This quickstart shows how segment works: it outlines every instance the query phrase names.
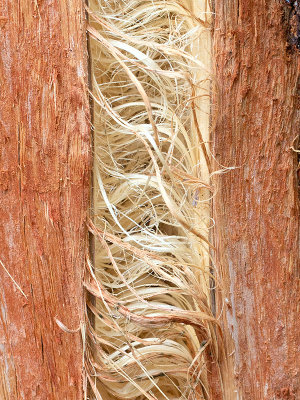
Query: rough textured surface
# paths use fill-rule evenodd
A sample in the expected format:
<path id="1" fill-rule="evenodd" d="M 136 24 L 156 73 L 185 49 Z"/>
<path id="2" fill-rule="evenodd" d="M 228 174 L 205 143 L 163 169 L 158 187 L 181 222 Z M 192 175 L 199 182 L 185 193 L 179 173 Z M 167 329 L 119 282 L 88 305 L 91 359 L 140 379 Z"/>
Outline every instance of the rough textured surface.
<path id="1" fill-rule="evenodd" d="M 83 318 L 83 303 L 82 278 L 86 245 L 86 236 L 85 220 L 88 207 L 88 195 L 90 158 L 88 101 L 86 91 L 86 76 L 85 23 L 81 0 L 34 0 L 3 0 L 0 4 L 0 49 L 1 53 L 0 70 L 1 87 L 0 102 L 0 236 L 1 247 L 0 284 L 0 398 L 4 400 L 25 399 L 82 399 L 82 363 L 83 351 L 80 331 L 68 334 L 57 325 L 55 317 L 71 330 L 78 329 Z M 24 296 L 9 276 L 8 272 L 24 292 Z"/>
<path id="2" fill-rule="evenodd" d="M 216 13 L 214 38 L 217 84 L 216 100 L 218 107 L 214 137 L 214 151 L 217 161 L 225 167 L 237 167 L 216 179 L 218 191 L 214 201 L 215 232 L 219 275 L 223 281 L 223 297 L 218 293 L 219 313 L 225 299 L 222 317 L 225 327 L 228 353 L 234 350 L 229 359 L 226 399 L 237 399 L 231 378 L 236 372 L 238 399 L 300 399 L 300 372 L 299 349 L 300 340 L 299 297 L 299 214 L 297 190 L 296 155 L 291 149 L 293 141 L 299 132 L 299 51 L 287 45 L 288 28 L 290 7 L 287 2 L 275 0 L 227 0 L 216 2 Z"/>

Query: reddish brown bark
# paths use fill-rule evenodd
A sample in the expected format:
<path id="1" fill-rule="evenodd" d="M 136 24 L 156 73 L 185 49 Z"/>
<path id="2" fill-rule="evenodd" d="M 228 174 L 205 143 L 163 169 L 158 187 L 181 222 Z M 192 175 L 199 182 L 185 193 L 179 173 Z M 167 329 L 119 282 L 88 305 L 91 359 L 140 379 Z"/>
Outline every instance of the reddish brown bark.
<path id="1" fill-rule="evenodd" d="M 0 277 L 1 285 L 0 306 L 0 398 L 4 400 L 25 399 L 83 399 L 82 363 L 83 351 L 80 331 L 68 334 L 57 325 L 56 318 L 71 330 L 78 329 L 83 319 L 83 300 L 82 279 L 87 236 L 85 222 L 88 203 L 90 152 L 88 102 L 86 86 L 86 65 L 85 24 L 82 0 L 33 1 L 23 0 L 1 0 L 0 5 L 1 52 L 0 69 L 1 86 L 0 101 L 0 147 L 0 231 L 1 253 Z M 25 295 L 17 288 L 18 284 Z"/>
<path id="2" fill-rule="evenodd" d="M 216 224 L 217 265 L 219 277 L 223 283 L 222 292 L 217 293 L 219 313 L 224 304 L 222 316 L 228 357 L 228 376 L 224 372 L 226 399 L 236 399 L 233 377 L 235 372 L 237 377 L 236 388 L 240 399 L 300 399 L 300 368 L 299 347 L 300 341 L 299 296 L 299 212 L 297 192 L 296 155 L 291 149 L 294 139 L 299 132 L 299 50 L 287 48 L 289 7 L 286 2 L 277 0 L 217 0 L 214 38 L 217 84 L 216 100 L 218 107 L 214 137 L 214 152 L 219 163 L 225 166 L 237 168 L 219 176 L 217 183 L 217 194 L 214 200 L 214 217 Z"/>

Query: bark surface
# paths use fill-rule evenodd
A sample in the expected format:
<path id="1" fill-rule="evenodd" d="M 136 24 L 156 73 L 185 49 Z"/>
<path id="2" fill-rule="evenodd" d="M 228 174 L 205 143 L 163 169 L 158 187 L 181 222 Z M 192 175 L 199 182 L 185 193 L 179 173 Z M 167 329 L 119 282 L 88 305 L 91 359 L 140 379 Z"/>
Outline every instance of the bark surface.
<path id="1" fill-rule="evenodd" d="M 214 200 L 214 211 L 218 277 L 223 284 L 217 295 L 218 313 L 221 313 L 225 331 L 225 339 L 228 356 L 227 370 L 223 367 L 225 382 L 226 399 L 300 399 L 300 370 L 299 347 L 300 341 L 299 296 L 299 213 L 297 187 L 297 155 L 291 148 L 299 131 L 299 51 L 288 44 L 291 28 L 291 16 L 292 6 L 288 2 L 275 0 L 216 0 L 214 40 L 217 85 L 215 101 L 218 106 L 214 136 L 214 153 L 218 162 L 226 167 L 236 167 L 217 178 L 217 194 Z M 234 384 L 234 374 L 238 378 Z"/>
<path id="2" fill-rule="evenodd" d="M 0 5 L 0 77 L 1 81 L 0 108 L 0 238 L 1 245 L 0 268 L 0 398 L 4 400 L 27 399 L 83 399 L 83 347 L 79 327 L 84 318 L 82 281 L 87 237 L 85 222 L 88 203 L 90 157 L 89 112 L 86 84 L 86 49 L 83 5 L 81 0 L 34 1 L 22 0 L 15 1 L 1 0 Z M 67 332 L 57 324 L 56 319 L 75 332 Z"/>

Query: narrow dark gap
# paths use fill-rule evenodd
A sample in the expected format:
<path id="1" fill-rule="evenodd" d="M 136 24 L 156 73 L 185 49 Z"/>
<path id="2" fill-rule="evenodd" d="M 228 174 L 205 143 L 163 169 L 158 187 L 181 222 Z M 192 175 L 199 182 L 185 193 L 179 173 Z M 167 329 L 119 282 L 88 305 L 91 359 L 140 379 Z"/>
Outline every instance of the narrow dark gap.
<path id="1" fill-rule="evenodd" d="M 90 209 L 89 216 L 93 221 L 94 217 L 94 172 L 93 168 L 94 156 L 94 135 L 93 131 L 94 111 L 94 106 L 92 97 L 89 94 L 90 118 L 90 125 L 91 147 L 91 154 L 92 154 L 90 174 Z M 90 94 L 92 90 L 92 61 L 90 45 L 90 38 L 87 34 L 87 41 L 88 71 L 88 87 Z M 90 232 L 88 232 L 89 238 L 89 256 L 93 269 L 95 264 L 95 239 L 94 235 Z M 93 313 L 88 308 L 87 310 L 89 321 L 94 328 L 95 325 L 95 317 Z M 87 291 L 87 301 L 92 303 L 94 306 L 95 302 L 95 298 Z M 89 16 L 87 11 L 85 12 L 86 18 L 86 22 L 89 23 Z M 84 3 L 88 6 L 88 0 Z"/>
<path id="2" fill-rule="evenodd" d="M 90 141 L 91 145 L 90 176 L 90 190 L 89 211 L 88 216 L 93 222 L 94 218 L 94 167 L 93 169 L 94 161 L 94 147 L 95 149 L 94 130 L 93 124 L 94 122 L 94 103 L 91 95 L 92 89 L 92 61 L 90 41 L 92 41 L 86 31 L 87 49 L 87 60 L 88 82 L 89 98 L 90 120 Z M 96 325 L 95 316 L 88 304 L 95 306 L 96 304 L 96 299 L 89 291 L 85 291 L 85 304 L 88 321 L 85 322 L 89 324 L 94 330 Z M 88 230 L 88 255 L 93 271 L 95 270 L 95 236 Z M 87 380 L 86 394 L 88 398 L 92 398 L 93 391 L 89 380 Z M 86 24 L 89 25 L 89 16 L 87 11 L 85 11 Z M 89 6 L 89 1 L 87 0 L 85 2 L 86 6 Z"/>

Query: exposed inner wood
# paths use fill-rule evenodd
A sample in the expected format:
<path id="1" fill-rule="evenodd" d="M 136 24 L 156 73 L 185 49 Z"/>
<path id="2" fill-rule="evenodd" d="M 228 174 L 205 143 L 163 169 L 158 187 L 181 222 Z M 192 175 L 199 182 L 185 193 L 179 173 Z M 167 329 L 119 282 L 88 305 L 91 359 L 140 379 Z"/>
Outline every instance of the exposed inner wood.
<path id="1" fill-rule="evenodd" d="M 89 1 L 90 33 L 93 78 L 95 154 L 94 165 L 94 220 L 89 226 L 96 239 L 94 269 L 86 283 L 87 290 L 97 298 L 96 304 L 88 303 L 89 311 L 94 314 L 95 325 L 89 327 L 90 353 L 89 373 L 91 386 L 97 399 L 197 399 L 220 398 L 221 388 L 217 361 L 221 354 L 216 337 L 219 333 L 218 324 L 211 311 L 209 238 L 211 189 L 210 182 L 209 123 L 211 72 L 210 58 L 211 34 L 211 12 L 207 1 L 111 1 Z"/>

